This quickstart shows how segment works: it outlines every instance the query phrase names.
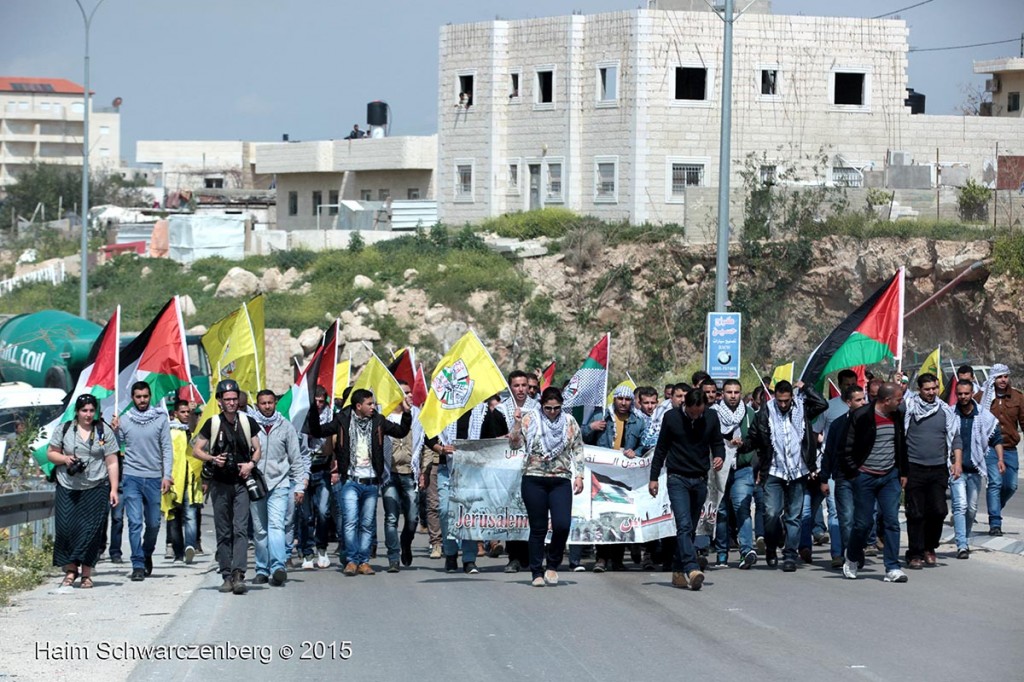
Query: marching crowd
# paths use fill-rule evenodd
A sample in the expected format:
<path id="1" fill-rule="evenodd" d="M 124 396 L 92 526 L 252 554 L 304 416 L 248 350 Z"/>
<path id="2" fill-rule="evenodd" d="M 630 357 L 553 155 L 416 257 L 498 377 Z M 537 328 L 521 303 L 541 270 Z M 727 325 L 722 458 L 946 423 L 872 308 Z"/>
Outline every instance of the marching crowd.
<path id="1" fill-rule="evenodd" d="M 662 471 L 676 528 L 676 536 L 640 545 L 599 544 L 590 565 L 590 547 L 574 543 L 567 552 L 570 571 L 624 571 L 626 553 L 645 570 L 670 570 L 672 586 L 700 590 L 709 562 L 727 568 L 734 549 L 738 569 L 749 570 L 760 561 L 789 573 L 813 559 L 812 546 L 828 544 L 831 567 L 856 580 L 869 556 L 881 553 L 884 582 L 906 583 L 908 571 L 934 565 L 951 493 L 957 559 L 968 559 L 979 497 L 985 491 L 990 535 L 1002 535 L 1001 510 L 1017 488 L 1019 430 L 1024 426 L 1024 394 L 1010 386 L 1009 368 L 996 364 L 980 387 L 970 366 L 959 367 L 950 405 L 939 397 L 939 377 L 921 373 L 912 391 L 901 374 L 859 385 L 852 370 L 838 373 L 839 395 L 827 401 L 811 386 L 780 380 L 771 392 L 763 384 L 747 395 L 737 379 L 717 384 L 702 372 L 659 393 L 652 387 L 617 388 L 610 405 L 579 421 L 564 408 L 560 388 L 541 388 L 537 376 L 517 369 L 508 375 L 509 392 L 478 405 L 435 437 L 426 438 L 405 384 L 406 399 L 389 415 L 380 414 L 371 391 L 355 389 L 338 410 L 320 386 L 302 432 L 276 410 L 277 395 L 260 390 L 252 407 L 236 382 L 224 379 L 215 387 L 219 412 L 197 429 L 195 394 L 183 388 L 170 412 L 152 404 L 151 386 L 141 381 L 131 388 L 132 407 L 106 425 L 99 417 L 97 399 L 84 393 L 75 399 L 75 419 L 54 431 L 47 454 L 54 466 L 56 486 L 54 564 L 65 571 L 61 588 L 92 588 L 92 571 L 107 548 L 111 562 L 120 563 L 123 522 L 127 519 L 132 582 L 150 576 L 161 524 L 166 521 L 173 560 L 190 564 L 202 549 L 198 529 L 206 499 L 212 512 L 222 593 L 246 594 L 249 542 L 255 547 L 255 584 L 283 585 L 290 567 L 313 570 L 331 567 L 328 545 L 335 536 L 345 576 L 375 574 L 378 498 L 382 501 L 387 572 L 397 572 L 413 563 L 412 543 L 418 531 L 428 534 L 431 559 L 443 559 L 446 571 L 476 574 L 478 555 L 507 556 L 506 573 L 530 570 L 533 586 L 557 585 L 569 534 L 573 496 L 583 490 L 583 443 L 620 450 L 625 458 L 650 458 L 649 495 L 658 496 Z M 452 539 L 446 526 L 452 455 L 461 439 L 503 438 L 525 454 L 521 491 L 529 520 L 529 541 L 485 542 Z M 901 555 L 900 500 L 905 506 L 908 545 Z"/>

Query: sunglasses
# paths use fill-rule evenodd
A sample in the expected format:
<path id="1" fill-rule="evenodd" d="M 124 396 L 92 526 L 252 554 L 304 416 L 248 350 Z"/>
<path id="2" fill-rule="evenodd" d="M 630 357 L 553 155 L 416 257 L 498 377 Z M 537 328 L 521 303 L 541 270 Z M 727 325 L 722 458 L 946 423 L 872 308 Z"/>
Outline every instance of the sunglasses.
<path id="1" fill-rule="evenodd" d="M 544 412 L 555 413 L 561 411 L 562 407 L 560 406 L 543 406 L 542 408 Z"/>

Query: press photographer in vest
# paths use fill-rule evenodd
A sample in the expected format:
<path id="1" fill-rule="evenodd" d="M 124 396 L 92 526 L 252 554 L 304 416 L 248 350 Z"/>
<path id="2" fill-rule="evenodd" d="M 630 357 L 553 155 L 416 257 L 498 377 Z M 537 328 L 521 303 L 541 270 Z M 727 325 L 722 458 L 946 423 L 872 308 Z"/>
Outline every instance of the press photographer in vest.
<path id="1" fill-rule="evenodd" d="M 227 379 L 217 383 L 216 396 L 220 412 L 203 425 L 193 444 L 193 456 L 207 463 L 204 467 L 204 477 L 210 477 L 209 494 L 212 499 L 217 546 L 216 557 L 224 580 L 219 591 L 246 594 L 245 573 L 247 562 L 247 534 L 250 516 L 250 498 L 245 485 L 261 455 L 258 433 L 260 428 L 253 418 L 239 411 L 239 385 L 233 380 Z"/>

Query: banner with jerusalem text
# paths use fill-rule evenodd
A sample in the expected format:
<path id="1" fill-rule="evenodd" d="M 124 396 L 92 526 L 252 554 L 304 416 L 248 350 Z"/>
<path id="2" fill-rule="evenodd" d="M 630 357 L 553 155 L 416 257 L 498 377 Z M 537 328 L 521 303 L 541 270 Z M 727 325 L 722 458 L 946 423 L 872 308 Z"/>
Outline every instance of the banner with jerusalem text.
<path id="1" fill-rule="evenodd" d="M 529 534 L 528 516 L 521 495 L 521 486 L 525 454 L 523 449 L 513 450 L 506 438 L 478 440 L 455 440 L 455 451 L 450 460 L 449 504 L 447 510 L 440 510 L 447 515 L 449 536 L 457 540 L 528 540 Z"/>
<path id="2" fill-rule="evenodd" d="M 657 497 L 650 497 L 649 488 L 651 457 L 626 458 L 621 451 L 593 446 L 585 446 L 584 490 L 573 498 L 572 521 L 569 544 L 606 544 L 641 543 L 677 535 L 667 492 L 667 477 L 664 469 L 659 479 L 659 491 Z"/>

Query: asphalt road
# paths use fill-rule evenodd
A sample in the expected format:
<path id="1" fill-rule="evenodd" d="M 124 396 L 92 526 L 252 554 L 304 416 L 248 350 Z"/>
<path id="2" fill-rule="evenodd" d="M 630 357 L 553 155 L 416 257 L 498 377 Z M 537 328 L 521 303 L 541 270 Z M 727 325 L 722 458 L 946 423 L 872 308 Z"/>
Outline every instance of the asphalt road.
<path id="1" fill-rule="evenodd" d="M 130 680 L 184 680 L 329 679 L 402 680 L 525 679 L 590 680 L 638 679 L 795 680 L 931 680 L 1019 679 L 1021 664 L 1024 558 L 991 552 L 968 561 L 955 561 L 944 546 L 938 567 L 912 572 L 908 584 L 883 584 L 881 565 L 869 563 L 857 581 L 844 580 L 837 572 L 813 565 L 788 575 L 760 564 L 753 570 L 711 569 L 700 593 L 672 588 L 666 573 L 561 573 L 565 583 L 556 587 L 530 588 L 527 573 L 504 575 L 503 560 L 482 559 L 479 576 L 447 575 L 417 547 L 415 564 L 396 575 L 344 577 L 336 564 L 323 571 L 293 571 L 286 586 L 254 588 L 244 597 L 217 593 L 218 577 L 210 573 L 153 643 L 159 645 L 207 644 L 258 645 L 270 662 L 237 661 L 141 662 Z M 293 658 L 283 661 L 280 651 L 292 646 Z"/>

